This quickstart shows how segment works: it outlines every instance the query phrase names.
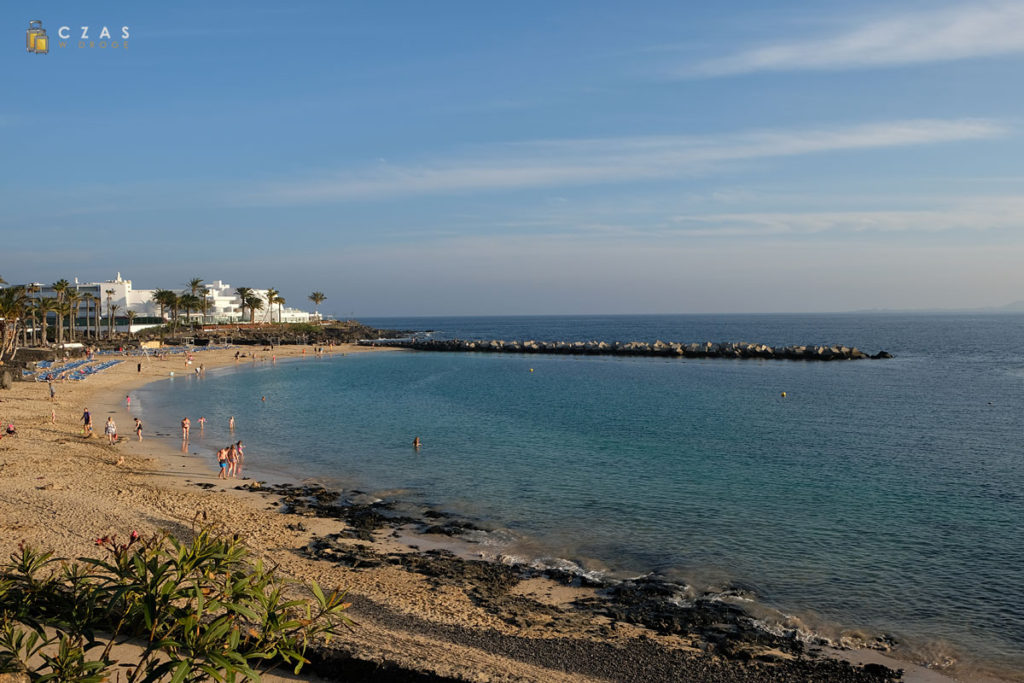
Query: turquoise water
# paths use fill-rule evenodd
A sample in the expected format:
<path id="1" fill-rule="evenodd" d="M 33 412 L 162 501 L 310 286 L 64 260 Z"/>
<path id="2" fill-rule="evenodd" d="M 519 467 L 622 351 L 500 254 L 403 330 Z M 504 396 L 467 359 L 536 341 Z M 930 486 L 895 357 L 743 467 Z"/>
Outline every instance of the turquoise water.
<path id="1" fill-rule="evenodd" d="M 517 552 L 572 559 L 587 567 L 618 573 L 655 571 L 700 586 L 740 586 L 758 601 L 817 628 L 849 627 L 891 633 L 922 657 L 953 656 L 1024 672 L 1024 612 L 1018 596 L 1024 581 L 1024 356 L 1015 345 L 1024 338 L 1024 316 L 877 316 L 672 316 L 375 320 L 371 323 L 461 338 L 756 341 L 773 344 L 838 342 L 897 354 L 893 360 L 838 363 L 405 353 L 359 354 L 212 370 L 204 380 L 185 376 L 138 396 L 150 424 L 168 429 L 183 415 L 210 419 L 202 449 L 228 442 L 227 417 L 235 415 L 249 462 L 297 480 L 311 475 L 465 513 L 493 524 Z M 425 445 L 417 455 L 409 444 L 418 434 Z"/>

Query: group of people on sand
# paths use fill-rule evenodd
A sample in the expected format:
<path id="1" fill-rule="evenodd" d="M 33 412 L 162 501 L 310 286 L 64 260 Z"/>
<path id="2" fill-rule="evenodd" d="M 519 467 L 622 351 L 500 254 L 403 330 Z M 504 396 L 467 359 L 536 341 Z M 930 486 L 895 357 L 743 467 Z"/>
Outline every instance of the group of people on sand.
<path id="1" fill-rule="evenodd" d="M 224 479 L 236 477 L 241 473 L 244 460 L 243 442 L 240 440 L 224 448 L 218 450 L 216 454 L 220 470 L 217 478 Z"/>

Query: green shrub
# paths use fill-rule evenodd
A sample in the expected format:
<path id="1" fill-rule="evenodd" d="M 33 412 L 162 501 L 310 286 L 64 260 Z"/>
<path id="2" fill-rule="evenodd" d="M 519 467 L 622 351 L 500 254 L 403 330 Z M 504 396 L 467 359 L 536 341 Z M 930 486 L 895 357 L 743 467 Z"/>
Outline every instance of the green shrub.
<path id="1" fill-rule="evenodd" d="M 327 596 L 314 581 L 303 598 L 294 597 L 296 585 L 259 561 L 250 561 L 248 550 L 235 539 L 220 539 L 203 530 L 189 545 L 165 534 L 143 541 L 134 531 L 126 544 L 111 537 L 96 540 L 106 552 L 106 558 L 82 558 L 72 563 L 22 545 L 0 569 L 0 672 L 25 671 L 34 681 L 66 681 L 99 682 L 110 677 L 115 664 L 110 652 L 115 643 L 135 643 L 142 651 L 127 673 L 127 681 L 234 681 L 238 679 L 259 680 L 259 672 L 286 662 L 297 674 L 308 661 L 304 655 L 315 638 L 330 638 L 352 622 L 343 612 L 350 606 L 337 591 Z"/>

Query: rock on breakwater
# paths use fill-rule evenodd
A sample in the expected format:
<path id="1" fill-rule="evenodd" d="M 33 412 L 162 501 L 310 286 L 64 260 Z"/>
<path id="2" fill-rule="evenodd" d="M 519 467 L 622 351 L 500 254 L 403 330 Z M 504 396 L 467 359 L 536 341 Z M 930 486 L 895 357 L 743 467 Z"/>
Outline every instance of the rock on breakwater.
<path id="1" fill-rule="evenodd" d="M 480 352 L 503 353 L 582 355 L 645 356 L 689 358 L 722 358 L 826 361 L 893 358 L 891 354 L 883 351 L 870 355 L 856 348 L 843 345 L 808 345 L 772 346 L 758 343 L 738 342 L 714 342 L 689 343 L 656 341 L 652 343 L 636 341 L 626 342 L 580 341 L 541 342 L 537 341 L 404 339 L 366 340 L 357 342 L 361 345 L 382 346 L 441 352 Z"/>

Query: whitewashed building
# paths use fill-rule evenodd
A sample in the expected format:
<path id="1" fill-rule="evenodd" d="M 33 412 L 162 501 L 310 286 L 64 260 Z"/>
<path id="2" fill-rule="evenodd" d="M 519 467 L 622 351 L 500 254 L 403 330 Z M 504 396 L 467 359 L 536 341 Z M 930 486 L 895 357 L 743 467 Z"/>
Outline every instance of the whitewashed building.
<path id="1" fill-rule="evenodd" d="M 131 280 L 123 278 L 118 272 L 116 278 L 107 281 L 80 283 L 76 277 L 68 288 L 83 297 L 77 312 L 77 328 L 85 327 L 87 319 L 94 322 L 98 306 L 101 319 L 107 320 L 112 305 L 118 330 L 127 330 L 127 311 L 133 311 L 135 320 L 131 327 L 133 331 L 160 324 L 161 306 L 152 299 L 157 289 L 135 289 Z M 221 324 L 248 321 L 249 309 L 243 312 L 241 300 L 234 287 L 220 280 L 204 283 L 198 295 L 207 299 L 205 313 L 201 310 L 189 312 L 189 319 L 208 324 Z M 256 322 L 308 322 L 320 319 L 316 314 L 285 305 L 267 304 L 267 290 L 253 288 L 253 292 L 264 300 L 264 309 L 256 311 Z M 29 296 L 36 298 L 58 298 L 51 284 L 32 283 L 27 286 Z M 171 317 L 173 311 L 163 310 L 164 321 Z M 188 289 L 173 289 L 178 294 L 187 293 Z M 179 309 L 178 314 L 184 317 L 185 311 Z"/>

